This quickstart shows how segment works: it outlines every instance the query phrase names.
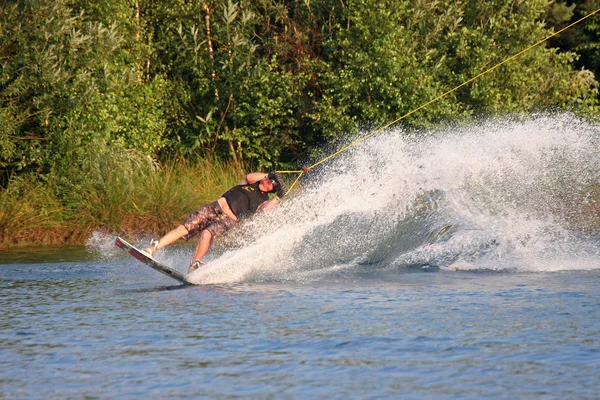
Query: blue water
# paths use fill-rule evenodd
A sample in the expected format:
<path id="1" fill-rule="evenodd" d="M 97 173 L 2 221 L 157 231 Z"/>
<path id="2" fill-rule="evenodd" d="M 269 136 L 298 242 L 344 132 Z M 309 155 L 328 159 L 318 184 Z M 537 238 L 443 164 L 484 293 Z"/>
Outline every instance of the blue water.
<path id="1" fill-rule="evenodd" d="M 344 398 L 549 398 L 594 399 L 600 395 L 600 271 L 535 272 L 445 271 L 426 272 L 416 269 L 350 272 L 325 281 L 304 283 L 247 283 L 182 287 L 129 257 L 99 262 L 72 251 L 29 255 L 30 259 L 7 252 L 2 253 L 0 301 L 0 385 L 3 398 L 251 398 L 255 399 Z"/>

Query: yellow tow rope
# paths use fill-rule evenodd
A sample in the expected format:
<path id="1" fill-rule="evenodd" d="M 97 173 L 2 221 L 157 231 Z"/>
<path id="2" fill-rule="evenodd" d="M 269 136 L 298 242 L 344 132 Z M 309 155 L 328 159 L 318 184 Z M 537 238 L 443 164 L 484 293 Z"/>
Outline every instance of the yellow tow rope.
<path id="1" fill-rule="evenodd" d="M 443 98 L 449 94 L 485 75 L 546 41 L 559 34 L 599 12 L 600 8 L 572 23 L 551 35 L 541 40 L 521 51 L 479 74 L 429 101 L 414 109 L 395 120 L 358 139 L 330 155 L 315 163 L 300 170 L 276 171 L 283 174 L 292 174 L 297 173 L 299 174 L 289 188 L 288 193 L 292 190 L 301 177 L 311 169 L 323 163 L 349 149 L 355 146 L 361 142 L 379 133 L 409 116 L 418 111 Z"/>

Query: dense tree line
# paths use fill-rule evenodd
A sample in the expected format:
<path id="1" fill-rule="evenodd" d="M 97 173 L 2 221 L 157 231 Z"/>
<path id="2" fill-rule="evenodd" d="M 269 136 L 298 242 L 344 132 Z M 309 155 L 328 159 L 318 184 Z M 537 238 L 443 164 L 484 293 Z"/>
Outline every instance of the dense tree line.
<path id="1" fill-rule="evenodd" d="M 594 16 L 589 18 L 586 22 L 575 26 L 560 34 L 549 42 L 552 47 L 557 47 L 562 51 L 573 51 L 577 53 L 577 58 L 574 63 L 577 70 L 587 69 L 593 72 L 597 78 L 600 73 L 600 17 Z M 572 2 L 550 2 L 546 8 L 545 23 L 556 31 L 600 9 L 600 0 L 579 0 Z"/>
<path id="2" fill-rule="evenodd" d="M 462 0 L 102 0 L 4 0 L 0 6 L 0 165 L 5 179 L 16 174 L 33 173 L 62 180 L 64 185 L 75 185 L 102 169 L 105 154 L 140 154 L 160 160 L 175 157 L 203 156 L 249 162 L 265 167 L 293 164 L 315 147 L 370 126 L 379 126 L 395 119 L 545 37 L 572 20 L 600 8 L 599 0 L 588 0 L 574 4 L 541 0 Z M 600 67 L 597 48 L 600 17 L 595 16 L 549 43 L 538 47 L 404 120 L 405 127 L 418 129 L 442 121 L 545 109 L 563 109 L 598 114 L 597 72 Z"/>

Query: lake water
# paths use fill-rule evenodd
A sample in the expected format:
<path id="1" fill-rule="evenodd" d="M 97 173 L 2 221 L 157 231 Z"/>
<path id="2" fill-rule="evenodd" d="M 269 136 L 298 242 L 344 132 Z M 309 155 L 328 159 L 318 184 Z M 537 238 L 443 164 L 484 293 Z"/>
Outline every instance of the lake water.
<path id="1" fill-rule="evenodd" d="M 0 268 L 0 353 L 2 361 L 0 384 L 3 398 L 252 398 L 257 399 L 344 398 L 549 398 L 593 399 L 600 397 L 600 271 L 539 272 L 441 271 L 405 270 L 347 273 L 326 281 L 307 283 L 246 283 L 183 287 L 127 256 L 108 262 L 92 260 L 72 249 L 66 252 L 20 255 L 4 251 Z"/>
<path id="2" fill-rule="evenodd" d="M 128 256 L 114 245 L 114 237 L 96 232 L 85 247 L 32 252 L 0 251 L 0 398 L 35 398 L 382 399 L 596 399 L 600 398 L 600 181 L 600 128 L 568 115 L 543 115 L 521 120 L 489 121 L 472 126 L 430 132 L 418 137 L 392 130 L 369 139 L 309 173 L 273 213 L 251 220 L 215 243 L 206 259 L 207 265 L 187 277 L 195 285 L 181 286 Z M 157 260 L 185 272 L 193 252 L 194 241 L 158 251 Z M 129 234 L 124 238 L 141 247 L 150 238 Z"/>

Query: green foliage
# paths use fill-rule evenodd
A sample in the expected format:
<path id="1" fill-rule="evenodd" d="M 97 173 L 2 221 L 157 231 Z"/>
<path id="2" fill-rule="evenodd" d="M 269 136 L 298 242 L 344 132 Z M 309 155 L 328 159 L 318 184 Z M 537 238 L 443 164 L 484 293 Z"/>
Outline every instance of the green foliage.
<path id="1" fill-rule="evenodd" d="M 425 0 L 411 3 L 405 3 L 378 1 L 375 7 L 371 1 L 353 1 L 349 27 L 332 39 L 332 47 L 336 47 L 333 63 L 338 66 L 325 73 L 326 93 L 323 111 L 317 112 L 317 118 L 322 120 L 324 114 L 330 117 L 354 116 L 356 122 L 370 121 L 379 126 L 394 120 L 503 61 L 546 36 L 547 32 L 540 22 L 542 1 L 523 2 L 517 5 L 507 1 L 482 2 L 445 2 Z M 573 74 L 570 65 L 576 56 L 572 53 L 559 53 L 553 49 L 538 47 L 491 73 L 409 117 L 405 122 L 413 126 L 425 126 L 441 119 L 454 119 L 479 115 L 529 111 L 549 107 L 574 108 L 583 103 L 589 107 L 594 106 L 595 80 L 587 74 Z M 331 137 L 342 125 L 329 122 L 332 128 Z"/>
<path id="2" fill-rule="evenodd" d="M 263 23 L 265 16 L 254 12 L 250 3 L 228 1 L 221 4 L 198 4 L 195 8 L 182 10 L 181 22 L 170 29 L 178 34 L 174 39 L 176 47 L 170 59 L 171 67 L 169 74 L 175 79 L 187 78 L 180 86 L 184 94 L 179 98 L 181 107 L 189 118 L 178 123 L 175 151 L 181 154 L 204 152 L 210 155 L 229 156 L 235 161 L 249 160 L 265 167 L 275 164 L 284 149 L 303 144 L 296 132 L 298 124 L 294 116 L 294 110 L 296 90 L 292 92 L 297 80 L 291 72 L 283 70 L 276 60 L 265 58 L 258 53 L 264 49 L 264 41 L 257 37 L 256 32 Z"/>
<path id="3" fill-rule="evenodd" d="M 281 0 L 142 1 L 108 0 L 101 6 L 90 0 L 18 0 L 0 7 L 0 59 L 2 63 L 0 78 L 0 167 L 9 171 L 54 172 L 67 176 L 74 165 L 82 167 L 87 153 L 98 145 L 137 149 L 153 157 L 199 154 L 253 163 L 264 168 L 293 162 L 310 148 L 356 131 L 361 126 L 379 126 L 394 120 L 549 35 L 542 21 L 545 17 L 557 24 L 592 7 L 593 0 L 575 8 L 559 2 L 545 9 L 546 0 L 510 1 L 368 0 L 355 0 L 352 4 L 331 0 L 313 2 Z M 583 109 L 597 113 L 595 78 L 587 72 L 573 72 L 576 54 L 540 46 L 407 118 L 405 123 L 418 128 L 444 120 L 547 108 Z M 598 42 L 589 40 L 572 49 L 592 49 Z M 594 23 L 579 32 L 596 32 Z M 81 170 L 70 180 L 81 180 Z"/>
<path id="4" fill-rule="evenodd" d="M 575 52 L 577 56 L 571 63 L 578 71 L 578 79 L 584 82 L 583 84 L 593 88 L 594 104 L 590 104 L 589 100 L 584 101 L 585 105 L 597 109 L 597 101 L 599 97 L 596 80 L 600 73 L 600 15 L 596 14 L 587 18 L 584 22 L 574 26 L 561 33 L 550 41 L 551 45 L 563 51 Z M 571 3 L 559 1 L 549 3 L 546 9 L 546 24 L 555 31 L 559 30 L 576 21 L 600 9 L 600 0 L 584 0 Z M 589 93 L 581 93 L 581 85 L 573 85 L 575 90 L 580 93 L 579 98 L 589 96 Z"/>
<path id="5" fill-rule="evenodd" d="M 0 168 L 15 171 L 51 172 L 64 177 L 66 181 L 82 180 L 81 173 L 85 174 L 85 162 L 100 142 L 109 148 L 115 146 L 139 148 L 152 155 L 161 147 L 166 124 L 164 101 L 168 96 L 168 83 L 158 76 L 149 83 L 141 83 L 136 69 L 128 61 L 128 53 L 121 48 L 126 39 L 115 24 L 108 26 L 88 19 L 83 11 L 76 13 L 63 1 L 51 2 L 23 1 L 2 9 L 0 17 L 3 26 L 0 53 L 3 61 L 0 88 L 1 120 L 9 122 L 1 129 Z"/>

